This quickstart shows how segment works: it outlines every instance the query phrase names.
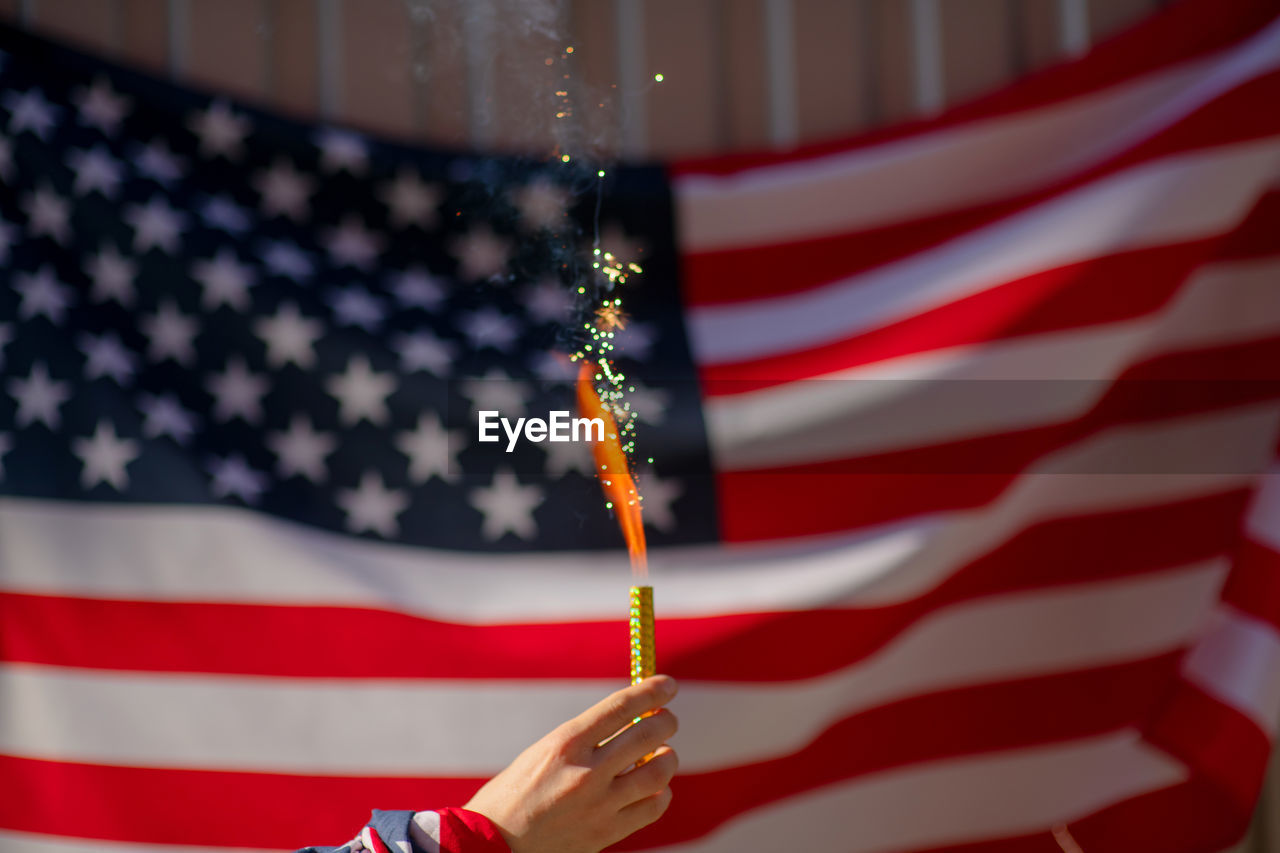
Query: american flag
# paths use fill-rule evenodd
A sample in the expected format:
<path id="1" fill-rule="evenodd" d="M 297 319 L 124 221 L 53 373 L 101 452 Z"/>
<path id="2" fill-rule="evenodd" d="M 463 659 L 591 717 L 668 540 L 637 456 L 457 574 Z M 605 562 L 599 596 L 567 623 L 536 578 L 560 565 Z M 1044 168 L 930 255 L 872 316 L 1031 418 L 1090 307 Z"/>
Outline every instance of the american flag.
<path id="1" fill-rule="evenodd" d="M 180 90 L 6 30 L 0 67 L 0 466 L 0 847 L 14 853 L 279 849 L 349 839 L 371 810 L 457 805 L 528 743 L 617 686 L 626 676 L 626 557 L 584 460 L 569 444 L 484 454 L 467 426 L 477 407 L 538 413 L 567 400 L 569 371 L 555 352 L 579 318 L 572 296 L 599 218 L 602 244 L 646 269 L 626 299 L 634 318 L 619 346 L 635 392 L 656 601 L 659 668 L 680 678 L 680 772 L 670 812 L 617 849 L 683 851 L 1220 851 L 1244 832 L 1280 716 L 1280 110 L 1280 7 L 1272 0 L 1185 0 L 1082 58 L 925 122 L 796 152 L 608 170 L 602 186 L 591 169 L 400 147 L 343 129 L 302 126 L 225 99 Z"/>

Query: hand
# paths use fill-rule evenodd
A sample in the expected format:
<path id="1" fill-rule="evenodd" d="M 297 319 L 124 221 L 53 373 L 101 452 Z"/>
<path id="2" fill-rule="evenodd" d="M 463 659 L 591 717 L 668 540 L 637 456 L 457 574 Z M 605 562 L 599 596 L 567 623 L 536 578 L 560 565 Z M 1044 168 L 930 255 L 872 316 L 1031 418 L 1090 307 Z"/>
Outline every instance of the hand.
<path id="1" fill-rule="evenodd" d="M 664 742 L 677 731 L 676 717 L 664 708 L 620 732 L 634 718 L 665 705 L 676 695 L 676 682 L 661 674 L 616 692 L 536 742 L 477 792 L 465 807 L 488 817 L 499 829 L 514 853 L 596 853 L 658 819 L 666 811 L 672 796 L 668 783 L 677 770 L 677 754 Z M 637 763 L 652 752 L 651 759 L 637 767 Z"/>

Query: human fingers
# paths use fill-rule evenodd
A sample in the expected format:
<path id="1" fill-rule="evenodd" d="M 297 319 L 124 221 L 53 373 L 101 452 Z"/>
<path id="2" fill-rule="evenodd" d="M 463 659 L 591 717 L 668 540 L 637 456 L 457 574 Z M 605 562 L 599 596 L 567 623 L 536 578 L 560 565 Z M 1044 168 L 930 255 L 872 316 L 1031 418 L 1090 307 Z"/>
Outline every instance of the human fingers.
<path id="1" fill-rule="evenodd" d="M 620 810 L 614 824 L 616 836 L 611 843 L 626 837 L 659 819 L 670 805 L 672 798 L 671 787 L 665 787 L 659 791 L 631 804 Z"/>
<path id="2" fill-rule="evenodd" d="M 629 722 L 647 712 L 663 706 L 675 696 L 677 691 L 676 681 L 669 676 L 657 675 L 615 692 L 575 718 L 570 724 L 571 735 L 580 745 L 591 749 L 621 729 Z"/>
<path id="3" fill-rule="evenodd" d="M 596 766 L 611 776 L 619 774 L 668 741 L 677 732 L 678 720 L 670 710 L 663 708 L 624 730 L 597 750 Z"/>
<path id="4" fill-rule="evenodd" d="M 620 809 L 646 798 L 666 788 L 678 770 L 678 756 L 671 747 L 663 745 L 656 750 L 648 761 L 616 777 L 611 784 L 611 795 L 618 804 Z"/>

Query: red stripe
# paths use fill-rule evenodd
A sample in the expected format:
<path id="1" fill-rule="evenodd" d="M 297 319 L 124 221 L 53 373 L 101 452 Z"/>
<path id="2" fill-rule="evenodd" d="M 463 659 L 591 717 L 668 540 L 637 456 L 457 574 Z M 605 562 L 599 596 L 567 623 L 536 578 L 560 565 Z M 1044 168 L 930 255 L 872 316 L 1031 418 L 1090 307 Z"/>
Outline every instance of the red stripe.
<path id="1" fill-rule="evenodd" d="M 800 147 L 789 151 L 750 152 L 679 161 L 672 166 L 673 174 L 729 174 L 746 169 L 798 161 L 857 149 L 1048 105 L 1097 91 L 1178 63 L 1225 49 L 1255 33 L 1280 13 L 1276 0 L 1186 0 L 1147 18 L 1139 25 L 1093 46 L 1085 59 L 1035 72 L 996 92 L 950 108 L 935 117 L 892 126 L 855 137 Z"/>
<path id="2" fill-rule="evenodd" d="M 875 227 L 768 245 L 754 245 L 686 253 L 682 259 L 684 299 L 691 306 L 725 304 L 778 296 L 810 290 L 922 252 L 1038 206 L 1127 169 L 1178 154 L 1264 138 L 1280 133 L 1280 112 L 1259 109 L 1259 104 L 1280 101 L 1280 72 L 1273 72 L 1235 88 L 1196 112 L 1117 155 L 1098 164 L 1008 198 L 965 205 Z M 1273 233 L 1269 246 L 1277 244 Z"/>
<path id="3" fill-rule="evenodd" d="M 1222 799 L 1213 786 L 1202 780 L 1194 780 L 1125 800 L 1078 821 L 1073 821 L 1066 827 L 1085 853 L 1206 853 L 1223 849 L 1243 835 L 1244 827 L 1230 813 L 1221 808 Z M 1054 839 L 1051 827 L 1031 834 L 916 850 L 911 853 L 1063 853 L 1063 847 Z"/>
<path id="4" fill-rule="evenodd" d="M 1160 357 L 1127 369 L 1088 413 L 1063 423 L 868 456 L 780 468 L 718 472 L 717 481 L 722 537 L 728 541 L 754 541 L 839 532 L 922 514 L 973 508 L 988 504 L 1009 487 L 1036 460 L 1111 427 L 1208 412 L 1280 397 L 1280 337 Z M 1198 470 L 1186 460 L 1170 460 L 1166 473 Z M 787 495 L 787 512 L 777 512 L 777 495 Z"/>
<path id="5" fill-rule="evenodd" d="M 1146 738 L 1195 769 L 1199 775 L 1211 781 L 1230 798 L 1240 816 L 1247 818 L 1261 788 L 1271 750 L 1269 738 L 1253 721 L 1187 682 L 1179 680 L 1162 712 L 1146 729 Z"/>
<path id="6" fill-rule="evenodd" d="M 614 678 L 625 672 L 626 627 L 623 620 L 536 625 L 467 626 L 360 608 L 120 601 L 6 593 L 0 595 L 0 648 L 8 661 L 111 670 L 224 673 L 292 677 L 497 679 L 510 678 Z M 1249 493 L 1236 490 L 1167 504 L 1048 521 L 1027 527 L 988 553 L 953 572 L 927 593 L 897 604 L 870 608 L 739 614 L 698 618 L 661 618 L 658 627 L 658 649 L 663 672 L 700 681 L 771 682 L 817 677 L 846 667 L 876 652 L 910 625 L 942 607 L 990 595 L 1103 580 L 1181 567 L 1230 552 Z M 803 656 L 791 652 L 798 644 L 807 650 Z"/>
<path id="7" fill-rule="evenodd" d="M 1280 629 L 1280 554 L 1265 545 L 1247 539 L 1242 541 L 1235 557 L 1235 564 L 1221 596 L 1223 601 L 1236 609 L 1266 622 Z"/>
<path id="8" fill-rule="evenodd" d="M 773 760 L 709 773 L 681 775 L 673 784 L 674 804 L 662 821 L 617 848 L 628 849 L 698 838 L 737 814 L 802 792 L 904 764 L 1020 747 L 1104 733 L 1148 716 L 1176 668 L 1176 653 L 1157 658 L 1094 670 L 941 692 L 906 700 L 839 720 L 799 752 Z M 305 843 L 328 843 L 347 838 L 366 820 L 370 807 L 425 809 L 463 802 L 481 783 L 476 779 L 366 779 L 130 768 L 0 757 L 0 770 L 15 793 L 0 800 L 0 826 L 23 831 L 142 842 L 291 848 Z M 193 815 L 208 814 L 209 803 L 216 803 L 219 820 L 192 820 Z M 1091 701 L 1097 695 L 1108 695 L 1108 702 Z"/>

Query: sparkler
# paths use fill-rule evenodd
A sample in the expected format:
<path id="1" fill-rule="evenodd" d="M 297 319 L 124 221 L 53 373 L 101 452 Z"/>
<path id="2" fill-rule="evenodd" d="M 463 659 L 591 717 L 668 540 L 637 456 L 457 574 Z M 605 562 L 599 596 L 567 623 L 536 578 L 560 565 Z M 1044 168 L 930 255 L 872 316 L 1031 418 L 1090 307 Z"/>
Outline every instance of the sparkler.
<path id="1" fill-rule="evenodd" d="M 632 477 L 618 426 L 609 407 L 605 406 L 595 386 L 596 376 L 592 363 L 584 360 L 579 370 L 577 394 L 580 412 L 584 417 L 601 419 L 604 423 L 604 440 L 592 445 L 597 475 L 607 498 L 607 505 L 615 511 L 630 555 L 634 579 L 647 579 L 647 553 L 641 513 L 641 499 Z M 655 652 L 652 586 L 644 584 L 630 586 L 629 633 L 630 679 L 633 684 L 655 674 Z"/>

